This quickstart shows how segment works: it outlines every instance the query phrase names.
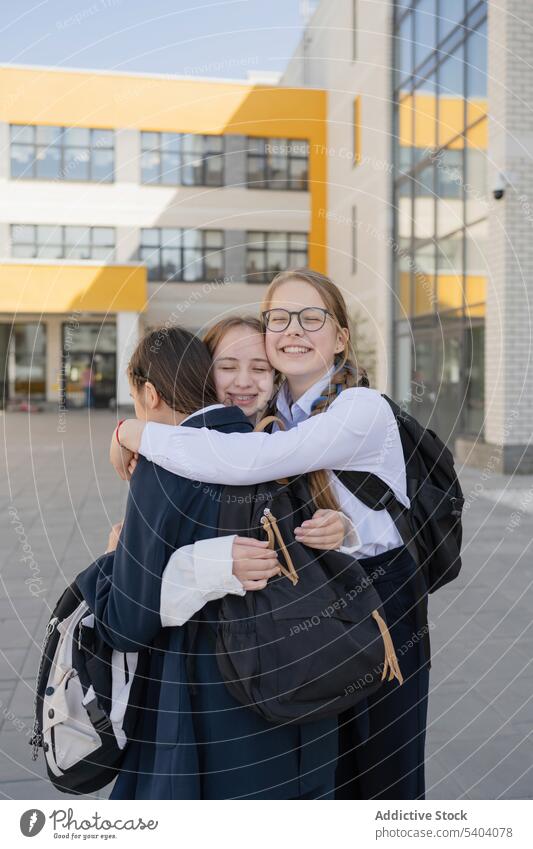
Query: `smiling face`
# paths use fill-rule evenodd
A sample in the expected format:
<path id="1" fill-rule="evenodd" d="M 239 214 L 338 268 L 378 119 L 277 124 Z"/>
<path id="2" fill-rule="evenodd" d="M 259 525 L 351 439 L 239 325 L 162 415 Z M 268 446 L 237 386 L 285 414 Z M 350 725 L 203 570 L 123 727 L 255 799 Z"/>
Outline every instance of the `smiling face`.
<path id="1" fill-rule="evenodd" d="M 235 405 L 241 408 L 246 416 L 252 417 L 263 411 L 272 396 L 274 383 L 274 371 L 266 356 L 264 341 L 262 334 L 242 324 L 231 328 L 222 336 L 214 351 L 213 358 L 213 373 L 218 401 L 228 406 Z"/>
<path id="2" fill-rule="evenodd" d="M 349 334 L 348 329 L 339 327 L 333 316 L 328 315 L 322 328 L 315 331 L 305 330 L 300 326 L 297 317 L 293 315 L 289 326 L 283 332 L 275 332 L 267 329 L 265 336 L 266 353 L 271 364 L 286 377 L 294 401 L 326 373 L 333 364 L 335 355 L 344 350 Z M 296 277 L 281 283 L 273 292 L 266 309 L 282 308 L 291 312 L 310 307 L 327 309 L 327 305 L 317 290 L 309 283 Z"/>

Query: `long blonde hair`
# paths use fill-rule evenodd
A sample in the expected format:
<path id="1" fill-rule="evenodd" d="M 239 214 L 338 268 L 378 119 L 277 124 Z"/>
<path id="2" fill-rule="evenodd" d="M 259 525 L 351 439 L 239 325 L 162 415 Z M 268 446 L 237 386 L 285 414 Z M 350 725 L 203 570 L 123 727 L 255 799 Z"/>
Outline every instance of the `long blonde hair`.
<path id="1" fill-rule="evenodd" d="M 340 290 L 330 278 L 318 272 L 304 268 L 295 268 L 278 273 L 268 286 L 261 308 L 262 312 L 269 309 L 274 292 L 284 283 L 293 280 L 301 280 L 312 286 L 319 294 L 338 327 L 345 328 L 349 331 L 343 350 L 335 358 L 335 369 L 328 386 L 322 395 L 314 401 L 311 410 L 311 416 L 325 411 L 340 393 L 344 389 L 354 387 L 369 387 L 368 376 L 364 368 L 359 367 L 351 339 L 349 316 L 344 298 Z M 315 504 L 318 508 L 339 510 L 339 504 L 330 484 L 329 476 L 325 470 L 308 473 L 308 480 Z"/>

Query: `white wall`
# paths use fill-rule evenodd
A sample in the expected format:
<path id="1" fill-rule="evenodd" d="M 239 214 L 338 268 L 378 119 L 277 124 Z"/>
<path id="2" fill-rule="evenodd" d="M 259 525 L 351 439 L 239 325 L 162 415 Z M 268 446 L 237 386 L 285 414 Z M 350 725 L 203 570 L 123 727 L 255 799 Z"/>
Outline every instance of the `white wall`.
<path id="1" fill-rule="evenodd" d="M 120 406 L 129 406 L 132 402 L 130 396 L 129 382 L 126 373 L 127 366 L 132 352 L 140 338 L 140 325 L 139 314 L 134 312 L 117 312 L 116 317 L 117 351 L 117 373 L 116 377 L 117 393 L 117 404 Z"/>
<path id="2" fill-rule="evenodd" d="M 358 0 L 357 59 L 353 60 L 352 3 L 345 0 L 322 0 L 311 20 L 306 34 L 305 45 L 301 43 L 283 77 L 282 83 L 288 85 L 304 84 L 328 89 L 328 208 L 325 212 L 328 226 L 328 273 L 344 292 L 353 310 L 366 319 L 364 332 L 367 344 L 374 348 L 377 356 L 376 385 L 383 391 L 391 391 L 392 378 L 391 357 L 391 245 L 392 222 L 391 195 L 392 190 L 391 135 L 392 106 L 390 80 L 392 12 L 392 0 Z M 361 163 L 353 167 L 353 103 L 358 95 L 361 99 Z M 357 271 L 352 271 L 352 243 L 354 226 L 357 233 Z M 352 206 L 357 208 L 356 222 L 352 215 Z"/>

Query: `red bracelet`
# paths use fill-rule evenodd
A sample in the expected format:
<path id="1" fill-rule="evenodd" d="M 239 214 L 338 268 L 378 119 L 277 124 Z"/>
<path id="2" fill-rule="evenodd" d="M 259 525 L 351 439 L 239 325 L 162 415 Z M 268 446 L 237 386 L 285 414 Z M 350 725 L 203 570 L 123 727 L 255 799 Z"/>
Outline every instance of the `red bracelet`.
<path id="1" fill-rule="evenodd" d="M 118 444 L 122 447 L 119 438 L 119 432 L 120 426 L 124 423 L 125 419 L 123 419 L 118 422 L 115 433 Z"/>

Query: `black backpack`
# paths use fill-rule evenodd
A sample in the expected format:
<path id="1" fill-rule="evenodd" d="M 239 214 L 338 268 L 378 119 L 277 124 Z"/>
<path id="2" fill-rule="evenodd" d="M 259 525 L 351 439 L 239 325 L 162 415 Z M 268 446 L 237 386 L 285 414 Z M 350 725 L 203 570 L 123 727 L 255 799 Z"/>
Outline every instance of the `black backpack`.
<path id="1" fill-rule="evenodd" d="M 453 455 L 438 436 L 430 428 L 425 428 L 413 417 L 388 397 L 383 395 L 394 413 L 400 434 L 406 469 L 407 494 L 410 500 L 410 509 L 406 509 L 397 500 L 392 490 L 377 476 L 369 472 L 337 471 L 337 475 L 347 488 L 372 510 L 387 510 L 424 577 L 426 592 L 432 593 L 458 576 L 461 566 L 462 522 L 463 494 L 454 467 Z"/>
<path id="2" fill-rule="evenodd" d="M 392 490 L 377 475 L 362 471 L 335 471 L 343 484 L 367 506 L 374 510 L 386 509 L 393 520 L 403 541 L 417 565 L 414 581 L 416 622 L 426 663 L 431 668 L 431 653 L 429 631 L 427 621 L 427 596 L 456 578 L 461 568 L 462 516 L 464 497 L 455 471 L 452 453 L 431 429 L 423 427 L 416 419 L 387 396 L 383 395 L 394 413 L 401 441 L 406 469 L 407 494 L 410 500 L 410 508 L 406 509 L 396 498 Z"/>
<path id="3" fill-rule="evenodd" d="M 97 791 L 113 780 L 118 772 L 135 724 L 146 678 L 147 651 L 135 653 L 118 652 L 104 643 L 94 629 L 94 617 L 74 581 L 62 594 L 47 625 L 36 682 L 33 735 L 31 741 L 34 761 L 41 746 L 44 753 L 49 779 L 58 790 L 68 793 L 88 794 Z"/>
<path id="4" fill-rule="evenodd" d="M 354 558 L 336 551 L 316 551 L 294 540 L 294 528 L 313 515 L 315 509 L 304 477 L 290 481 L 262 484 L 255 487 L 226 487 L 220 495 L 219 534 L 235 533 L 264 539 L 266 533 L 283 566 L 283 574 L 270 580 L 265 589 L 243 596 L 227 595 L 220 601 L 216 651 L 219 669 L 228 689 L 238 702 L 256 711 L 266 720 L 277 723 L 313 721 L 341 713 L 378 690 L 385 678 L 402 678 L 379 598 L 371 579 Z"/>

